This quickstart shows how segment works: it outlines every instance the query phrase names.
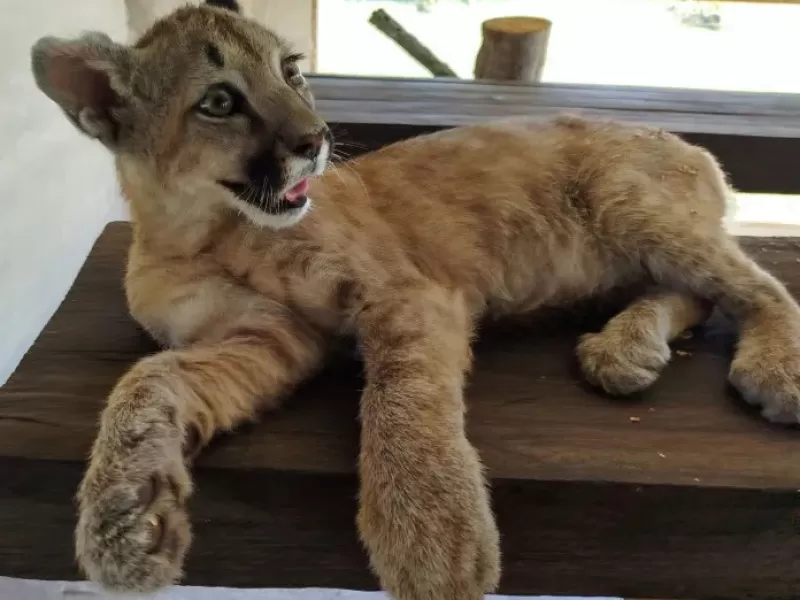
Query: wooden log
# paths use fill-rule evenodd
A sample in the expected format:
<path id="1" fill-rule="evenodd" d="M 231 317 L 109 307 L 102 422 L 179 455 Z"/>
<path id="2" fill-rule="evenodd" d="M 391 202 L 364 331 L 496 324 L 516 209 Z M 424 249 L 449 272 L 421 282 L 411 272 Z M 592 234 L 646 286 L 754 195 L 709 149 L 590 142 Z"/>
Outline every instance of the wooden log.
<path id="1" fill-rule="evenodd" d="M 383 9 L 378 9 L 371 14 L 369 22 L 393 41 L 436 77 L 458 77 L 456 73 L 445 63 L 438 58 L 434 53 L 420 42 L 417 38 L 407 31 Z"/>
<path id="2" fill-rule="evenodd" d="M 485 21 L 482 25 L 482 43 L 476 58 L 474 73 L 476 79 L 536 83 L 540 81 L 546 58 L 551 22 L 541 18 L 519 16 L 496 18 Z"/>

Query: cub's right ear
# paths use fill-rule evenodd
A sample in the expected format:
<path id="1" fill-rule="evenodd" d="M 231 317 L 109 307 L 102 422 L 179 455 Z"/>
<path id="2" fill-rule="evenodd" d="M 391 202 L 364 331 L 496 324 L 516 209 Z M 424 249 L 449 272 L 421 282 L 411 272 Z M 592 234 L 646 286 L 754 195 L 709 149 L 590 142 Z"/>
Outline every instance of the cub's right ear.
<path id="1" fill-rule="evenodd" d="M 31 66 L 38 87 L 51 99 L 57 103 L 77 128 L 87 135 L 99 140 L 112 150 L 118 145 L 122 117 L 130 100 L 130 89 L 127 83 L 132 61 L 131 50 L 115 43 L 106 35 L 99 33 L 91 33 L 74 40 L 66 40 L 50 37 L 42 38 L 33 45 L 31 53 Z"/>

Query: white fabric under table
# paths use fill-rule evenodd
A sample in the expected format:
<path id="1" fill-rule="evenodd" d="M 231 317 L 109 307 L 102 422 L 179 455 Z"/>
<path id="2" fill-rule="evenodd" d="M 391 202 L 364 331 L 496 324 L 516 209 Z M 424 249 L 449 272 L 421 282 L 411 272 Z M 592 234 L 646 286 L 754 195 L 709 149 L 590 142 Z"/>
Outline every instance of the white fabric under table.
<path id="1" fill-rule="evenodd" d="M 119 596 L 104 593 L 91 584 L 83 582 L 43 581 L 24 580 L 0 577 L 0 600 L 387 600 L 387 596 L 381 593 L 309 588 L 305 589 L 244 589 L 177 586 L 150 596 L 132 595 Z M 577 598 L 558 597 L 536 597 L 542 600 L 582 600 Z M 511 599 L 504 596 L 489 596 L 496 600 Z M 620 600 L 618 599 L 606 598 L 597 600 Z M 514 597 L 521 600 L 524 597 Z"/>

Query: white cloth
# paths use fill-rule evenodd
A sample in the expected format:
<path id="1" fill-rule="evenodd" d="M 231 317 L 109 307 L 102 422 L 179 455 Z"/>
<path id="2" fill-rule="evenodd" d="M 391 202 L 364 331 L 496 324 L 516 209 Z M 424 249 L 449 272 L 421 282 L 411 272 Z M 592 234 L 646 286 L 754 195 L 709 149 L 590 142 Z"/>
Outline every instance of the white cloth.
<path id="1" fill-rule="evenodd" d="M 91 584 L 84 582 L 38 581 L 15 579 L 0 577 L 0 600 L 386 600 L 387 596 L 383 593 L 310 588 L 306 589 L 246 589 L 195 587 L 174 587 L 150 596 L 131 595 L 119 596 L 104 593 Z M 560 598 L 542 597 L 538 600 L 582 600 L 577 598 L 558 597 Z M 509 597 L 492 596 L 495 600 L 510 599 Z M 620 600 L 608 598 L 595 600 Z"/>

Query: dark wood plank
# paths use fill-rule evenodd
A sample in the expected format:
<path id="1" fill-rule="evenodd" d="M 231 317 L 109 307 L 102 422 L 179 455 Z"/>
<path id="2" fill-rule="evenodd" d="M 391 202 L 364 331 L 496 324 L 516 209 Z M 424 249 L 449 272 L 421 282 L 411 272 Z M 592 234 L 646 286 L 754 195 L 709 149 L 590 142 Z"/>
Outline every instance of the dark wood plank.
<path id="1" fill-rule="evenodd" d="M 636 400 L 610 401 L 581 384 L 571 355 L 577 327 L 487 332 L 477 351 L 477 368 L 468 391 L 470 433 L 489 468 L 504 545 L 506 592 L 685 598 L 770 598 L 795 596 L 800 590 L 798 515 L 800 467 L 793 454 L 800 449 L 798 432 L 770 426 L 742 406 L 724 382 L 733 336 L 727 322 L 718 318 L 708 328 L 678 345 L 692 356 L 677 356 L 657 386 Z M 201 459 L 196 470 L 198 490 L 192 504 L 197 540 L 189 562 L 187 582 L 202 585 L 375 587 L 354 529 L 359 366 L 348 361 L 305 386 L 287 408 L 229 438 L 220 440 Z M 0 395 L 0 531 L 0 576 L 77 578 L 71 554 L 74 513 L 72 499 L 106 394 L 129 364 L 155 348 L 126 314 L 121 282 L 130 226 L 114 223 L 103 234 L 64 303 Z M 800 295 L 800 241 L 791 239 L 750 239 L 745 244 L 754 257 Z"/>
<path id="2" fill-rule="evenodd" d="M 382 79 L 350 77 L 312 76 L 311 81 L 321 111 L 345 141 L 355 145 L 344 150 L 353 155 L 402 139 L 444 128 L 515 116 L 546 119 L 566 112 L 663 128 L 681 135 L 690 142 L 704 146 L 719 158 L 737 188 L 749 192 L 776 193 L 800 193 L 800 171 L 794 168 L 793 157 L 800 155 L 800 95 L 610 86 L 548 84 L 532 85 L 449 80 Z"/>
<path id="3" fill-rule="evenodd" d="M 493 498 L 503 538 L 505 573 L 501 591 L 511 594 L 593 595 L 701 599 L 780 599 L 796 597 L 800 586 L 796 567 L 798 547 L 796 497 L 788 493 L 673 487 L 495 480 Z M 198 492 L 191 505 L 196 539 L 187 564 L 187 583 L 194 585 L 246 587 L 336 587 L 376 589 L 354 529 L 356 482 L 354 477 L 265 470 L 197 469 Z M 81 477 L 80 463 L 0 458 L 4 484 L 0 489 L 0 574 L 13 577 L 70 580 L 80 577 L 71 559 L 74 518 L 70 499 Z"/>
<path id="4" fill-rule="evenodd" d="M 312 75 L 310 81 L 321 108 L 330 112 L 332 118 L 352 117 L 349 111 L 369 107 L 367 111 L 355 111 L 361 122 L 421 125 L 459 125 L 473 122 L 488 115 L 498 118 L 513 116 L 536 115 L 538 110 L 591 110 L 603 114 L 607 111 L 647 115 L 656 120 L 662 119 L 665 127 L 671 125 L 681 132 L 721 133 L 800 138 L 800 94 L 763 93 L 626 86 L 612 86 L 544 83 L 534 85 L 511 82 L 506 83 L 450 79 L 412 79 L 351 77 Z M 705 117 L 713 119 L 707 127 Z"/>

